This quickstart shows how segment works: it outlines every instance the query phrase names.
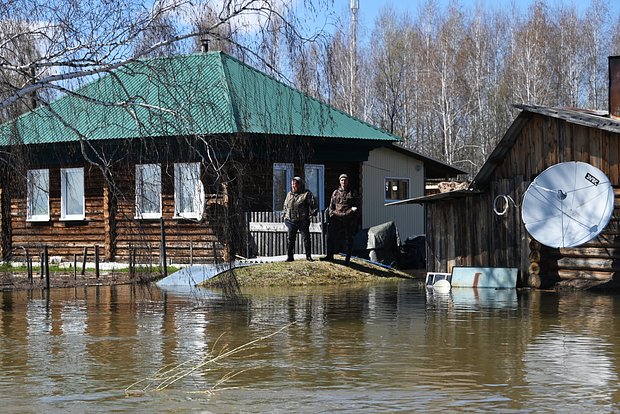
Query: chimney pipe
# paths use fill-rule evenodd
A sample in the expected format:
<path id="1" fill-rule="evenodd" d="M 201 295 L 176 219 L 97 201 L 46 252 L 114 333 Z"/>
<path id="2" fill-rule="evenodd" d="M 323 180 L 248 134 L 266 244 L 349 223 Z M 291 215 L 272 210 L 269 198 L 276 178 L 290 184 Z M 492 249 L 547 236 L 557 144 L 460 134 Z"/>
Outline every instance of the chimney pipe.
<path id="1" fill-rule="evenodd" d="M 608 56 L 609 78 L 609 86 L 608 90 L 609 100 L 609 114 L 610 118 L 620 119 L 620 56 Z"/>
<path id="2" fill-rule="evenodd" d="M 200 41 L 201 43 L 201 50 L 204 54 L 205 53 L 209 51 L 209 41 L 207 37 L 205 36 L 206 37 L 202 37 Z"/>

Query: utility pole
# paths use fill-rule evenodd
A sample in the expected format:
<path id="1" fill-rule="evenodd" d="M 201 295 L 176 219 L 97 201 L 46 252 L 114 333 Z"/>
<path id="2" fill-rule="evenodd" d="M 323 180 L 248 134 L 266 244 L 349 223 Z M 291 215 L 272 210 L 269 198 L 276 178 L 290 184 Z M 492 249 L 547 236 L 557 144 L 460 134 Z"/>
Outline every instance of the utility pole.
<path id="1" fill-rule="evenodd" d="M 351 20 L 350 57 L 350 109 L 349 111 L 351 115 L 357 115 L 354 113 L 355 109 L 357 82 L 357 14 L 359 7 L 359 0 L 350 0 L 350 6 L 352 15 Z"/>

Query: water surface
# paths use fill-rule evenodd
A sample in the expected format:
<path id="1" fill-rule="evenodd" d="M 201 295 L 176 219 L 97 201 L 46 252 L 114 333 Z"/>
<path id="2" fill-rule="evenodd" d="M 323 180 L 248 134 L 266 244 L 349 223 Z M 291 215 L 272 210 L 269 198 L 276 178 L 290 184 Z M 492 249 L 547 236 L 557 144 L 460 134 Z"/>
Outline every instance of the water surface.
<path id="1" fill-rule="evenodd" d="M 312 288 L 244 290 L 244 297 L 234 302 L 222 299 L 217 292 L 198 290 L 187 292 L 164 291 L 154 286 L 120 286 L 0 293 L 0 411 L 9 413 L 208 412 L 219 413 L 232 412 L 415 412 L 620 412 L 620 400 L 618 372 L 620 332 L 616 316 L 620 311 L 620 297 L 582 292 L 570 293 L 458 289 L 446 294 L 433 294 L 408 281 L 379 284 Z M 230 351 L 253 342 L 253 347 L 226 355 Z M 148 382 L 162 370 L 166 373 Z"/>

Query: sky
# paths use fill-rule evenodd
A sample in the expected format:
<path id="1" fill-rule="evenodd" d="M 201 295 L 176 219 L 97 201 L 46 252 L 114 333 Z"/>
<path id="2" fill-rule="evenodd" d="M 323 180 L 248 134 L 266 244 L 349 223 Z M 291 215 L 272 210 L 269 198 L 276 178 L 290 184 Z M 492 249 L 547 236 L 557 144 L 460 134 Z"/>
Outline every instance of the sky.
<path id="1" fill-rule="evenodd" d="M 390 6 L 397 12 L 408 13 L 413 17 L 417 14 L 419 8 L 423 7 L 429 0 L 359 0 L 358 19 L 358 34 L 360 42 L 363 43 L 368 40 L 368 36 L 372 30 L 375 21 L 385 7 Z M 520 13 L 526 13 L 528 7 L 537 0 L 437 0 L 441 10 L 445 10 L 448 5 L 457 1 L 466 11 L 473 12 L 478 4 L 489 11 L 506 10 L 512 10 L 514 5 Z M 559 5 L 576 5 L 578 12 L 582 13 L 596 0 L 544 0 L 550 8 Z M 345 18 L 348 25 L 351 0 L 333 0 L 332 16 L 337 16 L 341 19 Z M 616 20 L 620 14 L 620 0 L 600 0 L 607 4 L 612 15 L 612 21 Z M 317 23 L 324 20 L 317 18 Z M 331 18 L 326 19 L 333 22 Z"/>
<path id="2" fill-rule="evenodd" d="M 360 25 L 365 26 L 366 29 L 371 29 L 377 16 L 384 7 L 391 5 L 396 11 L 407 12 L 412 16 L 417 13 L 419 7 L 423 6 L 427 0 L 359 0 L 359 9 L 358 13 Z M 507 9 L 511 9 L 513 2 L 519 10 L 526 11 L 530 4 L 536 0 L 460 0 L 459 3 L 463 5 L 466 9 L 473 10 L 477 4 L 481 4 L 485 8 L 490 10 Z M 565 4 L 563 5 L 575 4 L 581 13 L 591 4 L 591 0 L 546 0 L 548 5 Z M 335 13 L 340 14 L 350 10 L 350 0 L 334 0 Z M 611 12 L 616 16 L 620 13 L 620 0 L 603 0 L 609 7 Z M 438 0 L 440 7 L 446 7 L 450 2 L 450 0 Z"/>

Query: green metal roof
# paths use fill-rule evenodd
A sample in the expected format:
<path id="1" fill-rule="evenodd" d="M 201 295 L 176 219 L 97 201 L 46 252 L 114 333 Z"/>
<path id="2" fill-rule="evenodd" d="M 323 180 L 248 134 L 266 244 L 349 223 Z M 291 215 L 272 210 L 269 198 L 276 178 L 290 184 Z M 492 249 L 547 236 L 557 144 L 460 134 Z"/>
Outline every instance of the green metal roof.
<path id="1" fill-rule="evenodd" d="M 239 133 L 345 138 L 394 141 L 398 138 L 308 96 L 221 52 L 211 52 L 199 54 L 153 59 L 132 63 L 77 90 L 76 94 L 88 97 L 91 101 L 72 95 L 66 95 L 47 106 L 34 110 L 0 126 L 0 145 L 49 143 L 77 141 L 82 136 L 87 139 L 98 140 L 202 134 L 206 135 Z"/>

